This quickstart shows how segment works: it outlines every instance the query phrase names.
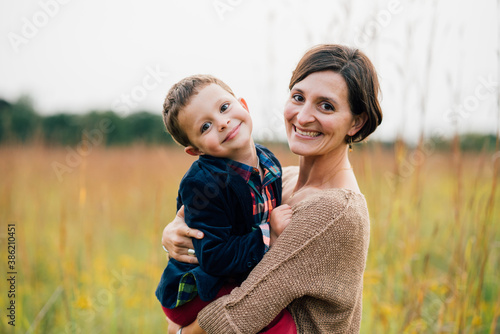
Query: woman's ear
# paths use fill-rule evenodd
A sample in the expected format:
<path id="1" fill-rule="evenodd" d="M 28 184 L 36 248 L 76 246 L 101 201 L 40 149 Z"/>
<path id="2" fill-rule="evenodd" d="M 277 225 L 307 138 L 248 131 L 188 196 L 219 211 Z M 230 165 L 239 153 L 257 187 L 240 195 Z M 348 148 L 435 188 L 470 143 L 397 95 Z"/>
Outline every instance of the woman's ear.
<path id="1" fill-rule="evenodd" d="M 353 136 L 364 126 L 368 118 L 368 115 L 365 113 L 363 113 L 359 115 L 355 115 L 351 129 L 349 130 L 347 134 L 352 137 Z"/>
<path id="2" fill-rule="evenodd" d="M 204 153 L 198 149 L 192 146 L 188 146 L 184 149 L 186 153 L 190 155 L 195 156 L 203 155 Z"/>
<path id="3" fill-rule="evenodd" d="M 243 108 L 249 112 L 249 110 L 248 106 L 246 102 L 243 98 L 239 98 L 238 100 L 243 107 Z"/>

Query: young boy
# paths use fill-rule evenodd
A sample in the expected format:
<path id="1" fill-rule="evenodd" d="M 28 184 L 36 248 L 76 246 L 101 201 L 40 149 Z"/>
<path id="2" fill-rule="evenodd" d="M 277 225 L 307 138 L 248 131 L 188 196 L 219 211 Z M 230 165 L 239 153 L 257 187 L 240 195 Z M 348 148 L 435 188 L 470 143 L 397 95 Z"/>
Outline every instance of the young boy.
<path id="1" fill-rule="evenodd" d="M 185 326 L 196 320 L 197 313 L 212 300 L 229 292 L 243 281 L 256 264 L 261 260 L 269 245 L 269 225 L 271 211 L 281 203 L 281 166 L 272 153 L 263 146 L 254 144 L 251 134 L 252 122 L 246 103 L 243 99 L 236 99 L 231 89 L 219 79 L 208 75 L 196 75 L 181 80 L 170 89 L 164 102 L 163 117 L 167 130 L 177 142 L 185 147 L 185 152 L 194 156 L 199 156 L 182 179 L 178 192 L 177 209 L 184 205 L 186 223 L 191 227 L 204 231 L 205 237 L 201 240 L 192 240 L 200 265 L 183 263 L 170 259 L 155 293 L 166 315 L 175 323 Z M 281 332 L 285 328 L 297 333 L 291 314 L 284 310 L 266 329 L 266 333 Z"/>

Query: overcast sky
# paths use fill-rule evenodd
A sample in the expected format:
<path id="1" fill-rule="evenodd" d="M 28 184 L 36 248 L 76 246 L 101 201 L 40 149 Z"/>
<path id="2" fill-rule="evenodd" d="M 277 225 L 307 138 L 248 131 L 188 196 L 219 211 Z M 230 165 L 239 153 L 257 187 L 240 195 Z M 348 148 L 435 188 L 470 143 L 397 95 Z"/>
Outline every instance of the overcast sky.
<path id="1" fill-rule="evenodd" d="M 227 82 L 238 95 L 246 98 L 254 119 L 254 134 L 257 139 L 283 139 L 282 111 L 292 70 L 304 52 L 317 43 L 342 43 L 360 48 L 372 59 L 378 71 L 382 87 L 384 122 L 375 137 L 391 140 L 400 133 L 414 142 L 423 126 L 427 134 L 451 134 L 457 125 L 460 132 L 496 133 L 498 125 L 498 9 L 496 0 L 460 1 L 444 0 L 401 1 L 321 0 L 314 1 L 284 0 L 194 0 L 188 1 L 68 0 L 13 1 L 0 0 L 0 97 L 14 102 L 22 93 L 33 97 L 36 109 L 43 114 L 62 112 L 80 113 L 93 109 L 112 109 L 123 115 L 140 109 L 160 113 L 164 96 L 171 85 L 183 77 L 197 73 L 210 73 Z"/>

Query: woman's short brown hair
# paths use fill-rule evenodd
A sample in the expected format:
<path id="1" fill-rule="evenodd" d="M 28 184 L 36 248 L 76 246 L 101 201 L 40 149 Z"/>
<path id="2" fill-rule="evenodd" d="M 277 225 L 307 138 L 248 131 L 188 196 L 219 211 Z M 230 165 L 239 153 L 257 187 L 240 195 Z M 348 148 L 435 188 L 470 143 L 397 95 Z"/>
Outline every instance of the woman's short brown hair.
<path id="1" fill-rule="evenodd" d="M 357 49 L 341 45 L 331 44 L 322 44 L 314 47 L 307 51 L 298 64 L 292 75 L 289 86 L 289 89 L 312 73 L 330 70 L 340 74 L 344 79 L 348 88 L 348 98 L 351 110 L 354 115 L 359 115 L 366 113 L 368 117 L 366 122 L 362 128 L 352 137 L 352 142 L 360 142 L 373 132 L 381 124 L 383 115 L 378 99 L 378 94 L 380 89 L 376 72 L 374 66 L 365 54 Z"/>
<path id="2" fill-rule="evenodd" d="M 216 84 L 234 96 L 234 94 L 229 86 L 226 85 L 222 80 L 210 75 L 194 75 L 185 78 L 173 85 L 168 92 L 163 105 L 163 120 L 167 130 L 175 141 L 184 147 L 192 145 L 185 131 L 179 123 L 178 115 L 181 110 L 188 105 L 192 97 L 199 93 L 200 90 L 211 84 Z"/>

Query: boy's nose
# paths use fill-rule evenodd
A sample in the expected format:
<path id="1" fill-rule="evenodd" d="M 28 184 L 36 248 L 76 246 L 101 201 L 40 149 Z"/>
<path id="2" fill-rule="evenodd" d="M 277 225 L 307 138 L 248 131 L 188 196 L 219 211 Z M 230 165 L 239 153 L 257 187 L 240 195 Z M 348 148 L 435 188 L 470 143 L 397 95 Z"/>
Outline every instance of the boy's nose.
<path id="1" fill-rule="evenodd" d="M 230 119 L 228 118 L 224 118 L 220 121 L 219 130 L 220 131 L 224 131 L 222 130 L 226 129 L 230 122 Z"/>

